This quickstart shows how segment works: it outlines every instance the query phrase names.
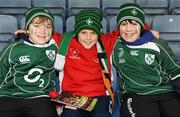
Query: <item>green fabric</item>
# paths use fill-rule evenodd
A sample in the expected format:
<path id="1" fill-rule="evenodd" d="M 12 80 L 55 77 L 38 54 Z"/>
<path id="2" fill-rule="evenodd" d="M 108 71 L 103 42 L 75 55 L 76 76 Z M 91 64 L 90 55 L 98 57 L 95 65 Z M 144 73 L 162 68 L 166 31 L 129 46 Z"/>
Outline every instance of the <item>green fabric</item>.
<path id="1" fill-rule="evenodd" d="M 114 48 L 113 61 L 116 67 L 118 72 L 121 76 L 121 84 L 123 93 L 134 93 L 144 95 L 153 95 L 160 94 L 172 91 L 174 90 L 172 86 L 169 81 L 169 79 L 171 79 L 179 75 L 180 71 L 180 63 L 176 61 L 175 56 L 172 51 L 168 46 L 167 41 L 160 39 L 154 39 L 153 41 L 142 45 L 136 46 L 128 46 L 120 42 L 120 40 L 117 42 Z"/>
<path id="2" fill-rule="evenodd" d="M 122 5 L 121 4 L 119 11 L 117 15 L 117 22 L 118 26 L 119 26 L 121 22 L 125 20 L 130 20 L 128 19 L 133 20 L 134 20 L 140 23 L 141 27 L 144 27 L 145 19 L 145 13 L 143 9 L 137 4 L 133 3 L 126 3 Z"/>
<path id="3" fill-rule="evenodd" d="M 70 41 L 74 34 L 74 32 L 66 32 L 62 38 L 59 46 L 58 53 L 59 54 L 65 56 L 67 52 L 69 45 Z"/>
<path id="4" fill-rule="evenodd" d="M 79 32 L 84 29 L 87 29 L 95 31 L 97 34 L 99 38 L 101 33 L 102 28 L 101 19 L 102 21 L 102 16 L 100 12 L 96 10 L 82 10 L 84 11 L 80 11 L 77 15 L 76 13 L 75 20 L 75 36 L 78 37 Z"/>
<path id="5" fill-rule="evenodd" d="M 48 17 L 51 21 L 54 27 L 54 17 L 50 11 L 46 9 L 42 8 L 37 8 L 35 7 L 30 9 L 26 12 L 25 21 L 25 28 L 27 29 L 29 25 L 34 18 L 38 16 L 44 16 Z"/>
<path id="6" fill-rule="evenodd" d="M 36 46 L 22 40 L 23 41 L 16 42 L 9 45 L 2 50 L 0 54 L 0 67 L 1 65 L 0 74 L 0 97 L 4 96 L 7 97 L 25 98 L 39 96 L 44 97 L 48 97 L 49 93 L 53 88 L 55 84 L 55 71 L 53 67 L 54 65 L 55 56 L 57 52 L 57 48 L 56 44 L 53 39 L 52 41 L 44 46 Z"/>
<path id="7" fill-rule="evenodd" d="M 97 18 L 97 19 L 101 21 L 103 18 L 103 17 L 100 11 L 98 10 L 82 10 L 77 14 L 76 15 L 76 19 L 80 19 L 78 18 L 81 17 L 92 15 L 92 16 Z"/>

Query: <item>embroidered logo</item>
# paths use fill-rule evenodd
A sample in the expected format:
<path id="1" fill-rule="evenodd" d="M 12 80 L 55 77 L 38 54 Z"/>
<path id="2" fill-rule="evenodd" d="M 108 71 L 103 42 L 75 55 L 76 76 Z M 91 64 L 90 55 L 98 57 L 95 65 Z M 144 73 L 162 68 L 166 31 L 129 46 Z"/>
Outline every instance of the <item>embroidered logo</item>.
<path id="1" fill-rule="evenodd" d="M 140 52 L 136 50 L 132 50 L 131 52 L 130 50 L 130 54 L 133 56 L 138 56 L 139 55 L 138 52 Z"/>
<path id="2" fill-rule="evenodd" d="M 134 10 L 131 10 L 131 12 L 133 15 L 137 15 L 138 13 L 136 9 L 132 9 Z"/>
<path id="3" fill-rule="evenodd" d="M 125 63 L 125 62 L 124 58 L 123 60 L 124 52 L 123 48 L 118 48 L 118 55 L 119 63 Z"/>
<path id="4" fill-rule="evenodd" d="M 52 61 L 54 61 L 55 57 L 55 51 L 53 50 L 46 50 L 46 54 L 48 58 Z"/>
<path id="5" fill-rule="evenodd" d="M 92 19 L 90 18 L 89 17 L 86 21 L 87 25 L 92 25 L 93 23 Z"/>
<path id="6" fill-rule="evenodd" d="M 151 54 L 145 54 L 145 62 L 149 65 L 150 65 L 154 62 L 155 58 L 155 55 Z"/>
<path id="7" fill-rule="evenodd" d="M 28 55 L 24 55 L 26 56 L 21 56 L 20 55 L 19 60 L 21 64 L 30 63 L 31 59 L 30 61 L 30 56 Z"/>
<path id="8" fill-rule="evenodd" d="M 80 59 L 79 55 L 79 51 L 73 48 L 70 48 L 70 56 L 69 57 L 71 58 Z"/>

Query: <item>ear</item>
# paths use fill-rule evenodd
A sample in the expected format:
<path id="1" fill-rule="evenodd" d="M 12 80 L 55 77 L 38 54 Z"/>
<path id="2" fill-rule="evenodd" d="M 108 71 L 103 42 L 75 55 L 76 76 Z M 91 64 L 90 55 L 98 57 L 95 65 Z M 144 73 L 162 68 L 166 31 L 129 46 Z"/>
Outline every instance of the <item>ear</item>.
<path id="1" fill-rule="evenodd" d="M 26 32 L 29 36 L 29 30 L 28 30 Z"/>

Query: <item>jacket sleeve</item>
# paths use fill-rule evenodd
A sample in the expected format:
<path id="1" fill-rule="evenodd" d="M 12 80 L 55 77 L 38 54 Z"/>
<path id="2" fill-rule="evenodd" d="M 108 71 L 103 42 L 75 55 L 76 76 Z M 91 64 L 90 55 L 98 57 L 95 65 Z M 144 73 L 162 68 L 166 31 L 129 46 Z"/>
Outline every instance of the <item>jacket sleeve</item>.
<path id="1" fill-rule="evenodd" d="M 8 76 L 9 72 L 9 71 L 11 68 L 9 60 L 9 56 L 12 45 L 7 45 L 5 48 L 4 47 L 0 53 L 0 86 L 1 86 L 7 76 Z"/>
<path id="2" fill-rule="evenodd" d="M 112 52 L 112 50 L 116 42 L 116 41 L 120 35 L 119 32 L 119 30 L 115 30 L 106 34 L 102 34 L 101 37 L 102 42 L 105 47 L 105 49 L 109 51 L 110 52 Z"/>
<path id="3" fill-rule="evenodd" d="M 180 94 L 180 61 L 177 60 L 175 55 L 172 50 L 168 45 L 167 41 L 162 41 L 160 44 L 160 49 L 161 47 L 160 52 L 161 50 L 160 56 L 162 68 L 162 70 L 165 70 L 165 74 L 166 72 L 168 76 L 172 85 L 173 85 L 177 93 Z M 159 38 L 158 40 L 160 41 Z"/>

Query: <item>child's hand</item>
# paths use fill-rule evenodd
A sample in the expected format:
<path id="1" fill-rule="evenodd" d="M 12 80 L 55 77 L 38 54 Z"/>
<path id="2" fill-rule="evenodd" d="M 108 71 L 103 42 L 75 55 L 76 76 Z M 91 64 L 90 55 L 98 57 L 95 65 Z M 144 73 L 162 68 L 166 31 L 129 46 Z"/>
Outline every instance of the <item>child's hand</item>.
<path id="1" fill-rule="evenodd" d="M 150 30 L 154 37 L 157 37 L 155 38 L 159 39 L 160 35 L 158 31 L 152 30 Z"/>
<path id="2" fill-rule="evenodd" d="M 23 29 L 19 29 L 21 30 L 17 30 L 15 33 L 16 36 L 21 33 L 27 34 L 27 31 Z"/>
<path id="3" fill-rule="evenodd" d="M 15 33 L 16 40 L 18 40 L 22 39 L 26 40 L 28 37 L 27 31 L 23 29 L 19 29 L 21 30 L 17 30 Z"/>
<path id="4" fill-rule="evenodd" d="M 59 96 L 59 93 L 53 90 L 52 92 L 51 90 L 49 95 L 51 98 L 55 98 Z"/>

